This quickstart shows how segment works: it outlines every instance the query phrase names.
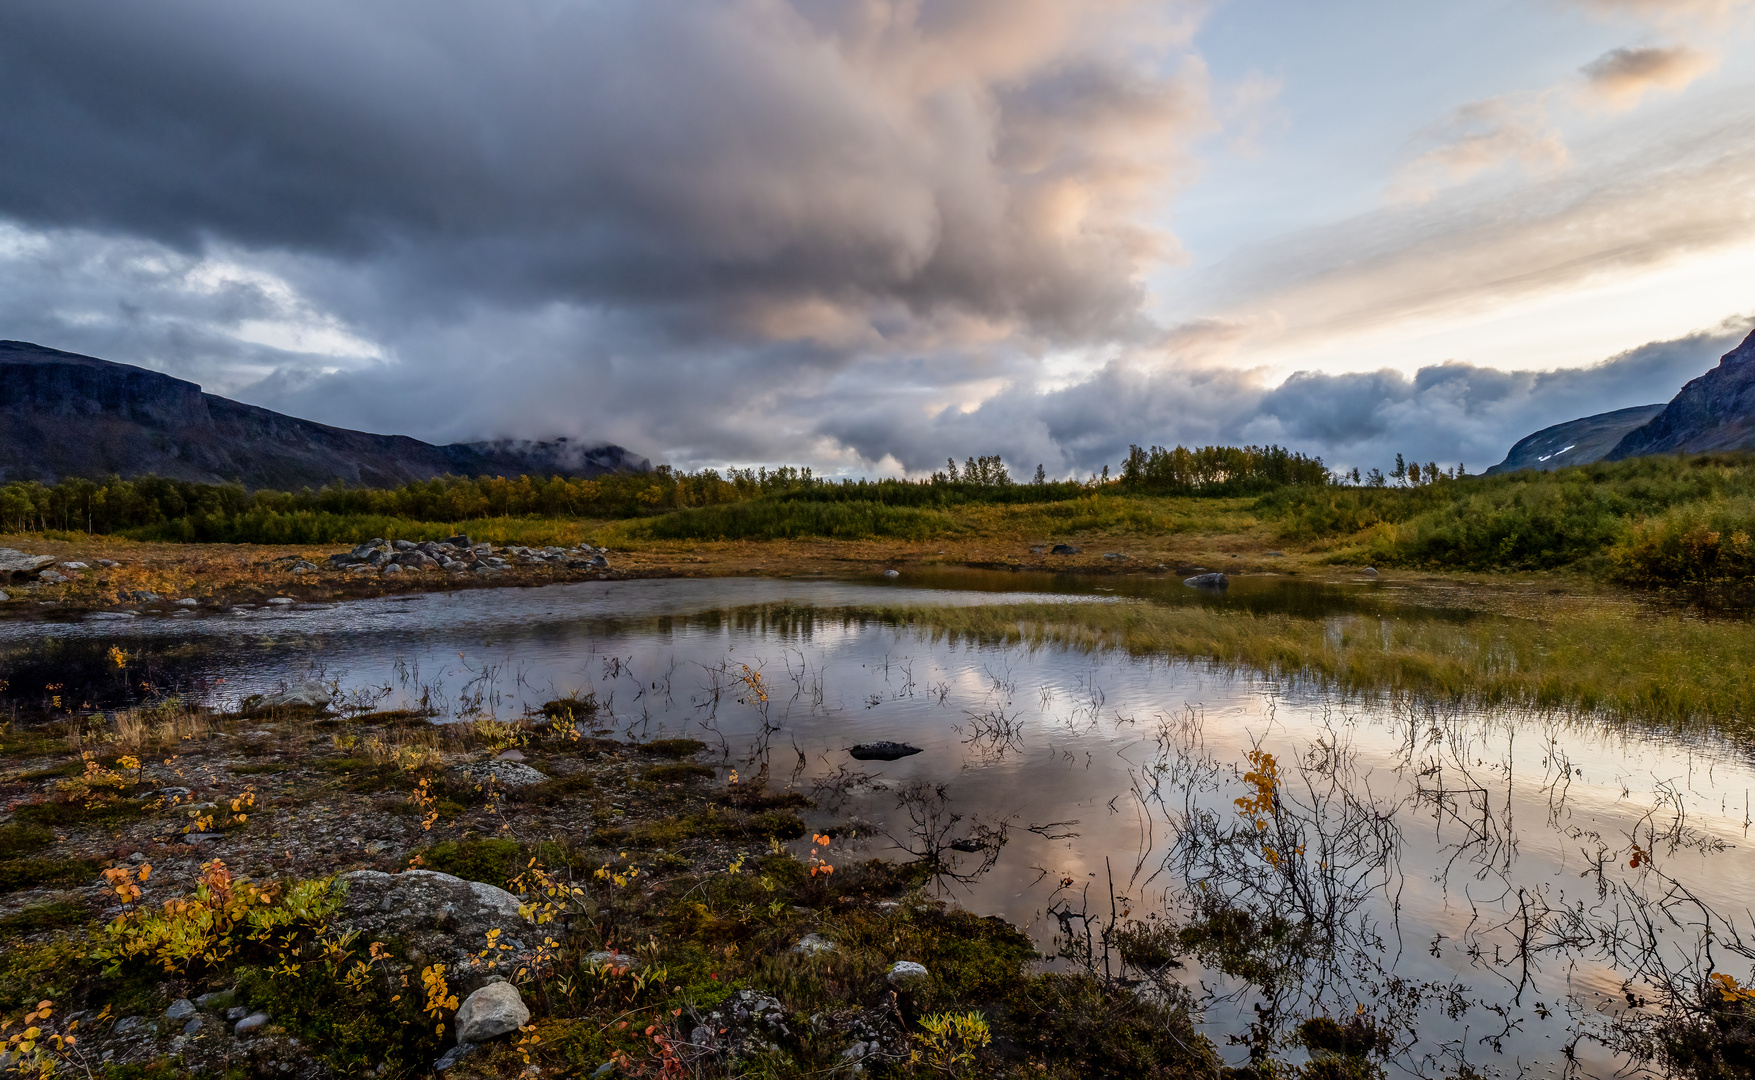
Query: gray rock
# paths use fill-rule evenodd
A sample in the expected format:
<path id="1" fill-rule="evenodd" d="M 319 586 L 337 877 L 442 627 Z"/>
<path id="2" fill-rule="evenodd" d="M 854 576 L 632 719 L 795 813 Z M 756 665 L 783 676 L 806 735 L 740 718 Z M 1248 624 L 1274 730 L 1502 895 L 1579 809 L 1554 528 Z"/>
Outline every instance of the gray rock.
<path id="1" fill-rule="evenodd" d="M 199 1032 L 203 1026 L 203 1020 L 198 1016 L 188 1021 L 183 1028 L 182 1034 L 186 1036 L 191 1036 Z"/>
<path id="2" fill-rule="evenodd" d="M 0 603 L 8 602 L 10 598 L 4 591 L 0 591 Z"/>
<path id="3" fill-rule="evenodd" d="M 1370 577 L 1374 577 L 1379 576 L 1379 572 L 1374 567 L 1366 567 L 1361 572 L 1362 575 Z"/>
<path id="4" fill-rule="evenodd" d="M 928 976 L 928 970 L 921 964 L 911 961 L 897 961 L 891 965 L 886 976 L 886 980 L 893 985 L 898 985 L 905 981 L 916 978 L 923 978 Z"/>
<path id="5" fill-rule="evenodd" d="M 89 613 L 87 618 L 98 621 L 115 621 L 136 618 L 138 613 L 127 611 L 103 611 Z"/>
<path id="6" fill-rule="evenodd" d="M 107 568 L 114 568 L 122 565 L 119 562 L 107 559 L 96 559 L 97 565 Z"/>
<path id="7" fill-rule="evenodd" d="M 892 569 L 886 569 L 883 573 L 883 577 L 892 579 L 900 577 L 899 571 Z"/>
<path id="8" fill-rule="evenodd" d="M 1228 588 L 1228 578 L 1223 572 L 1211 572 L 1197 575 L 1184 579 L 1183 584 L 1192 588 L 1208 590 L 1223 590 Z"/>
<path id="9" fill-rule="evenodd" d="M 45 583 L 54 584 L 64 583 L 72 579 L 67 576 L 51 570 L 42 571 L 38 576 L 38 580 Z"/>
<path id="10" fill-rule="evenodd" d="M 406 552 L 414 550 L 417 545 L 409 540 L 399 539 L 392 542 L 392 547 L 398 552 Z"/>
<path id="11" fill-rule="evenodd" d="M 223 839 L 223 834 L 215 833 L 190 833 L 183 836 L 182 840 L 184 844 L 192 846 L 200 846 L 204 844 L 216 842 Z"/>
<path id="12" fill-rule="evenodd" d="M 69 561 L 59 564 L 63 569 L 75 571 L 80 571 L 89 569 L 88 564 L 78 561 Z"/>
<path id="13" fill-rule="evenodd" d="M 53 564 L 57 560 L 52 556 L 33 556 L 10 548 L 0 548 L 0 573 L 15 573 L 28 574 Z"/>
<path id="14" fill-rule="evenodd" d="M 815 933 L 809 933 L 792 947 L 792 952 L 807 955 L 814 955 L 837 950 L 837 945 Z"/>
<path id="15" fill-rule="evenodd" d="M 458 534 L 440 542 L 444 545 L 461 549 L 470 549 L 473 545 L 471 539 L 467 534 Z"/>
<path id="16" fill-rule="evenodd" d="M 307 680 L 291 687 L 284 691 L 247 698 L 244 704 L 246 709 L 301 706 L 322 708 L 331 705 L 333 698 L 327 687 L 314 680 Z"/>
<path id="17" fill-rule="evenodd" d="M 381 550 L 375 550 L 366 558 L 366 564 L 375 567 L 381 567 L 390 564 L 392 557 L 388 552 Z"/>
<path id="18" fill-rule="evenodd" d="M 480 1043 L 514 1032 L 530 1021 L 530 1012 L 523 1002 L 517 988 L 508 982 L 501 981 L 488 984 L 468 994 L 456 1012 L 457 1039 L 461 1043 Z"/>
<path id="19" fill-rule="evenodd" d="M 269 1022 L 269 1015 L 264 1012 L 256 1012 L 237 1022 L 234 1028 L 234 1034 L 241 1038 L 251 1035 L 263 1028 Z"/>
<path id="20" fill-rule="evenodd" d="M 114 1034 L 127 1034 L 135 1032 L 149 1026 L 148 1022 L 142 1017 L 138 1016 L 123 1017 L 115 1023 L 113 1030 Z"/>
<path id="21" fill-rule="evenodd" d="M 505 788 L 514 788 L 527 786 L 545 781 L 548 777 L 534 768 L 515 761 L 503 760 L 490 761 L 458 766 L 453 770 L 479 785 L 490 780 Z"/>
<path id="22" fill-rule="evenodd" d="M 1081 553 L 1081 549 L 1075 546 L 1063 543 L 1054 545 L 1050 550 L 1050 554 L 1063 555 L 1072 555 Z"/>
<path id="23" fill-rule="evenodd" d="M 1127 560 L 1129 556 L 1121 552 L 1106 552 L 1101 556 L 1106 560 Z"/>
<path id="24" fill-rule="evenodd" d="M 608 569 L 610 565 L 605 556 L 600 553 L 592 556 L 587 562 L 589 567 L 595 569 Z"/>
<path id="25" fill-rule="evenodd" d="M 288 597 L 273 597 L 266 602 L 270 605 L 283 606 L 295 604 L 295 599 Z"/>
<path id="26" fill-rule="evenodd" d="M 175 606 L 188 608 L 192 608 L 198 606 L 198 601 L 192 598 L 181 598 L 174 602 Z"/>
<path id="27" fill-rule="evenodd" d="M 455 1066 L 477 1049 L 475 1044 L 467 1042 L 460 1042 L 449 1049 L 435 1062 L 433 1067 L 435 1072 L 443 1072 Z"/>
<path id="28" fill-rule="evenodd" d="M 230 1022 L 235 1022 L 242 1019 L 247 1016 L 249 1011 L 247 1007 L 241 1006 L 237 1006 L 228 1009 L 225 1014 L 226 1018 Z"/>
<path id="29" fill-rule="evenodd" d="M 358 930 L 362 940 L 398 940 L 409 953 L 418 952 L 427 958 L 426 963 L 443 961 L 451 968 L 453 985 L 462 993 L 484 984 L 488 973 L 471 967 L 470 960 L 484 948 L 488 930 L 500 930 L 499 942 L 513 946 L 508 959 L 525 948 L 518 938 L 530 928 L 519 912 L 519 899 L 503 889 L 433 871 L 412 870 L 394 874 L 365 870 L 344 873 L 338 881 L 348 889 L 342 907 L 331 924 L 344 930 Z"/>
<path id="30" fill-rule="evenodd" d="M 848 748 L 849 755 L 858 760 L 877 760 L 890 761 L 920 753 L 922 749 L 908 744 L 889 741 L 880 741 L 875 743 L 858 744 Z"/>
<path id="31" fill-rule="evenodd" d="M 185 1021 L 197 1015 L 197 1007 L 188 999 L 178 999 L 167 1008 L 164 1014 L 166 1018 L 175 1021 Z"/>
<path id="32" fill-rule="evenodd" d="M 223 1005 L 233 994 L 234 990 L 225 990 L 205 993 L 198 996 L 193 1000 L 197 1008 L 202 1009 Z M 144 861 L 144 854 L 136 851 L 135 855 L 141 855 L 140 860 L 130 856 L 131 861 Z M 245 1014 L 239 1013 L 240 1017 Z"/>
<path id="33" fill-rule="evenodd" d="M 383 566 L 382 574 L 386 576 L 400 575 L 404 572 L 404 568 L 400 564 L 390 563 Z"/>

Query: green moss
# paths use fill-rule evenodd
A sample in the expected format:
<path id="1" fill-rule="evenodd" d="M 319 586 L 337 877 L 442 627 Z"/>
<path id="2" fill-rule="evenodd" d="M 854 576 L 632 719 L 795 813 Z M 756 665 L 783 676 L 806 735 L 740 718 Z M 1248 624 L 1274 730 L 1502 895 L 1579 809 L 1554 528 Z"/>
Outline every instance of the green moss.
<path id="1" fill-rule="evenodd" d="M 28 859 L 0 860 L 0 894 L 41 887 L 73 887 L 89 884 L 99 868 L 96 863 L 84 860 Z"/>
<path id="2" fill-rule="evenodd" d="M 643 779 L 657 783 L 684 783 L 696 780 L 709 780 L 715 777 L 715 770 L 707 766 L 686 762 L 677 762 L 652 767 L 641 773 Z"/>
<path id="3" fill-rule="evenodd" d="M 416 852 L 424 868 L 504 888 L 527 870 L 533 858 L 541 866 L 551 870 L 569 868 L 580 872 L 591 862 L 578 852 L 554 842 L 526 844 L 510 839 L 484 839 L 446 840 Z"/>
<path id="4" fill-rule="evenodd" d="M 15 823 L 48 827 L 70 827 L 92 824 L 110 826 L 145 816 L 152 807 L 149 803 L 139 800 L 118 799 L 90 804 L 57 800 L 19 805 L 13 812 Z"/>
<path id="5" fill-rule="evenodd" d="M 13 858 L 33 854 L 55 843 L 55 834 L 49 829 L 40 825 L 24 824 L 0 828 L 0 858 Z"/>
<path id="6" fill-rule="evenodd" d="M 80 775 L 83 771 L 83 762 L 77 759 L 43 769 L 30 772 L 23 774 L 17 778 L 18 782 L 31 783 L 36 783 L 52 779 L 69 777 Z"/>
<path id="7" fill-rule="evenodd" d="M 91 917 L 83 905 L 63 902 L 35 905 L 0 918 L 0 934 L 24 935 L 50 930 L 79 926 L 87 922 Z"/>
<path id="8" fill-rule="evenodd" d="M 619 847 L 631 846 L 642 849 L 671 848 L 691 840 L 720 839 L 793 839 L 805 834 L 805 824 L 797 815 L 781 811 L 772 811 L 749 815 L 708 806 L 704 811 L 678 815 L 628 827 L 608 826 L 597 829 L 595 839 L 603 845 Z"/>
<path id="9" fill-rule="evenodd" d="M 692 756 L 706 749 L 706 744 L 697 740 L 685 738 L 674 738 L 657 740 L 640 745 L 637 749 L 660 756 L 678 759 Z"/>

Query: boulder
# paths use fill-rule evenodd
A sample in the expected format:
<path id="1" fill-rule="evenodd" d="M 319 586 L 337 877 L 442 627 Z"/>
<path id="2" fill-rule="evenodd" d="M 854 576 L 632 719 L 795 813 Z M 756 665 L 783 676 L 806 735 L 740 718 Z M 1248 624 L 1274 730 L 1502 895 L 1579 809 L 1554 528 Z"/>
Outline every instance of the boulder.
<path id="1" fill-rule="evenodd" d="M 530 1011 L 522 1001 L 519 991 L 511 983 L 499 981 L 490 983 L 474 991 L 463 1001 L 456 1014 L 457 1037 L 460 1043 L 480 1043 L 515 1032 L 530 1021 Z"/>
<path id="2" fill-rule="evenodd" d="M 857 760 L 881 760 L 886 761 L 895 760 L 923 752 L 921 748 L 901 743 L 886 740 L 872 743 L 858 744 L 848 748 L 849 755 Z"/>
<path id="3" fill-rule="evenodd" d="M 1207 590 L 1224 590 L 1228 588 L 1228 578 L 1223 572 L 1211 572 L 1197 575 L 1184 579 L 1183 585 L 1193 588 Z"/>
<path id="4" fill-rule="evenodd" d="M 256 1012 L 237 1022 L 234 1031 L 235 1035 L 242 1038 L 252 1035 L 267 1025 L 270 1016 L 264 1012 Z"/>
<path id="5" fill-rule="evenodd" d="M 52 564 L 57 560 L 52 556 L 33 556 L 10 548 L 0 548 L 0 573 L 12 573 L 29 574 Z"/>
<path id="6" fill-rule="evenodd" d="M 398 552 L 407 552 L 416 549 L 416 543 L 403 539 L 399 539 L 392 542 L 392 547 Z"/>
<path id="7" fill-rule="evenodd" d="M 246 709 L 302 706 L 306 707 L 323 708 L 331 704 L 333 697 L 325 685 L 313 680 L 308 680 L 290 687 L 283 691 L 247 698 L 244 703 Z"/>
<path id="8" fill-rule="evenodd" d="M 168 1019 L 175 1021 L 186 1021 L 196 1016 L 198 1010 L 194 1003 L 184 997 L 173 1002 L 166 1010 L 164 1015 Z"/>
<path id="9" fill-rule="evenodd" d="M 391 874 L 368 869 L 342 874 L 339 880 L 347 889 L 342 909 L 335 917 L 335 926 L 359 931 L 362 940 L 401 941 L 410 960 L 424 965 L 443 961 L 452 984 L 466 993 L 486 984 L 490 972 L 471 967 L 470 960 L 486 947 L 488 930 L 500 930 L 499 943 L 513 947 L 503 964 L 510 962 L 526 949 L 520 938 L 529 928 L 519 911 L 519 899 L 503 889 L 434 871 L 414 870 Z"/>
<path id="10" fill-rule="evenodd" d="M 893 985 L 898 985 L 908 980 L 927 977 L 929 973 L 923 965 L 912 961 L 897 961 L 891 965 L 886 976 L 886 980 Z"/>
<path id="11" fill-rule="evenodd" d="M 395 563 L 390 563 L 383 566 L 382 574 L 386 576 L 401 575 L 404 571 L 403 566 Z"/>
<path id="12" fill-rule="evenodd" d="M 1050 550 L 1050 554 L 1063 555 L 1075 555 L 1081 553 L 1081 549 L 1075 546 L 1063 543 L 1054 545 Z"/>
<path id="13" fill-rule="evenodd" d="M 470 549 L 473 545 L 471 539 L 467 534 L 458 534 L 440 542 L 444 545 L 460 549 Z"/>
<path id="14" fill-rule="evenodd" d="M 586 562 L 590 568 L 604 570 L 609 569 L 610 564 L 603 554 L 595 554 Z"/>
<path id="15" fill-rule="evenodd" d="M 42 571 L 37 578 L 44 583 L 55 584 L 65 583 L 71 579 L 67 576 L 51 570 Z"/>

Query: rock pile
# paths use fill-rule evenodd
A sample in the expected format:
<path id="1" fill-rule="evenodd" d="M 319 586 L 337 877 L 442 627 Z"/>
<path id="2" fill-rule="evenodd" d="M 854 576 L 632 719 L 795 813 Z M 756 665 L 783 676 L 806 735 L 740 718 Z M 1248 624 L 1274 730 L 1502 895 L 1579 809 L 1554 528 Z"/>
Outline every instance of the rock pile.
<path id="1" fill-rule="evenodd" d="M 443 540 L 417 543 L 405 540 L 387 541 L 375 538 L 357 546 L 350 551 L 328 556 L 328 569 L 396 575 L 404 572 L 438 569 L 453 573 L 493 574 L 515 565 L 532 566 L 560 566 L 573 569 L 610 569 L 605 552 L 585 544 L 569 549 L 550 546 L 538 548 L 514 545 L 497 548 L 487 542 L 475 543 L 465 534 Z M 322 569 L 315 564 L 301 562 L 293 567 L 293 573 L 305 573 Z"/>

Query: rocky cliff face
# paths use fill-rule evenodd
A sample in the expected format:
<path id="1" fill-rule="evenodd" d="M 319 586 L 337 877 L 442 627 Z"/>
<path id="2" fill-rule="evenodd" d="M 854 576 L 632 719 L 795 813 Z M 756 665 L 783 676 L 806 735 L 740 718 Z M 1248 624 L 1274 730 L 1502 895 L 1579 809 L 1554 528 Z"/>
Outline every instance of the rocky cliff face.
<path id="1" fill-rule="evenodd" d="M 1637 456 L 1673 452 L 1695 453 L 1713 451 L 1755 449 L 1755 331 L 1736 348 L 1724 356 L 1717 367 L 1687 384 L 1667 406 L 1648 423 L 1627 433 L 1605 457 L 1612 461 Z"/>
<path id="2" fill-rule="evenodd" d="M 200 386 L 149 370 L 16 341 L 0 341 L 0 482 L 31 479 L 49 482 L 71 477 L 156 475 L 185 480 L 287 489 L 337 482 L 383 488 L 442 475 L 542 475 L 589 476 L 651 468 L 648 462 L 617 446 L 592 446 L 564 441 L 433 445 L 403 436 L 376 435 L 318 424 L 201 392 Z"/>
<path id="3" fill-rule="evenodd" d="M 1650 404 L 1581 418 L 1546 428 L 1525 437 L 1512 447 L 1504 461 L 1487 469 L 1485 476 L 1528 469 L 1548 471 L 1566 466 L 1586 464 L 1600 460 L 1629 432 L 1649 422 L 1666 407 L 1662 404 Z"/>

